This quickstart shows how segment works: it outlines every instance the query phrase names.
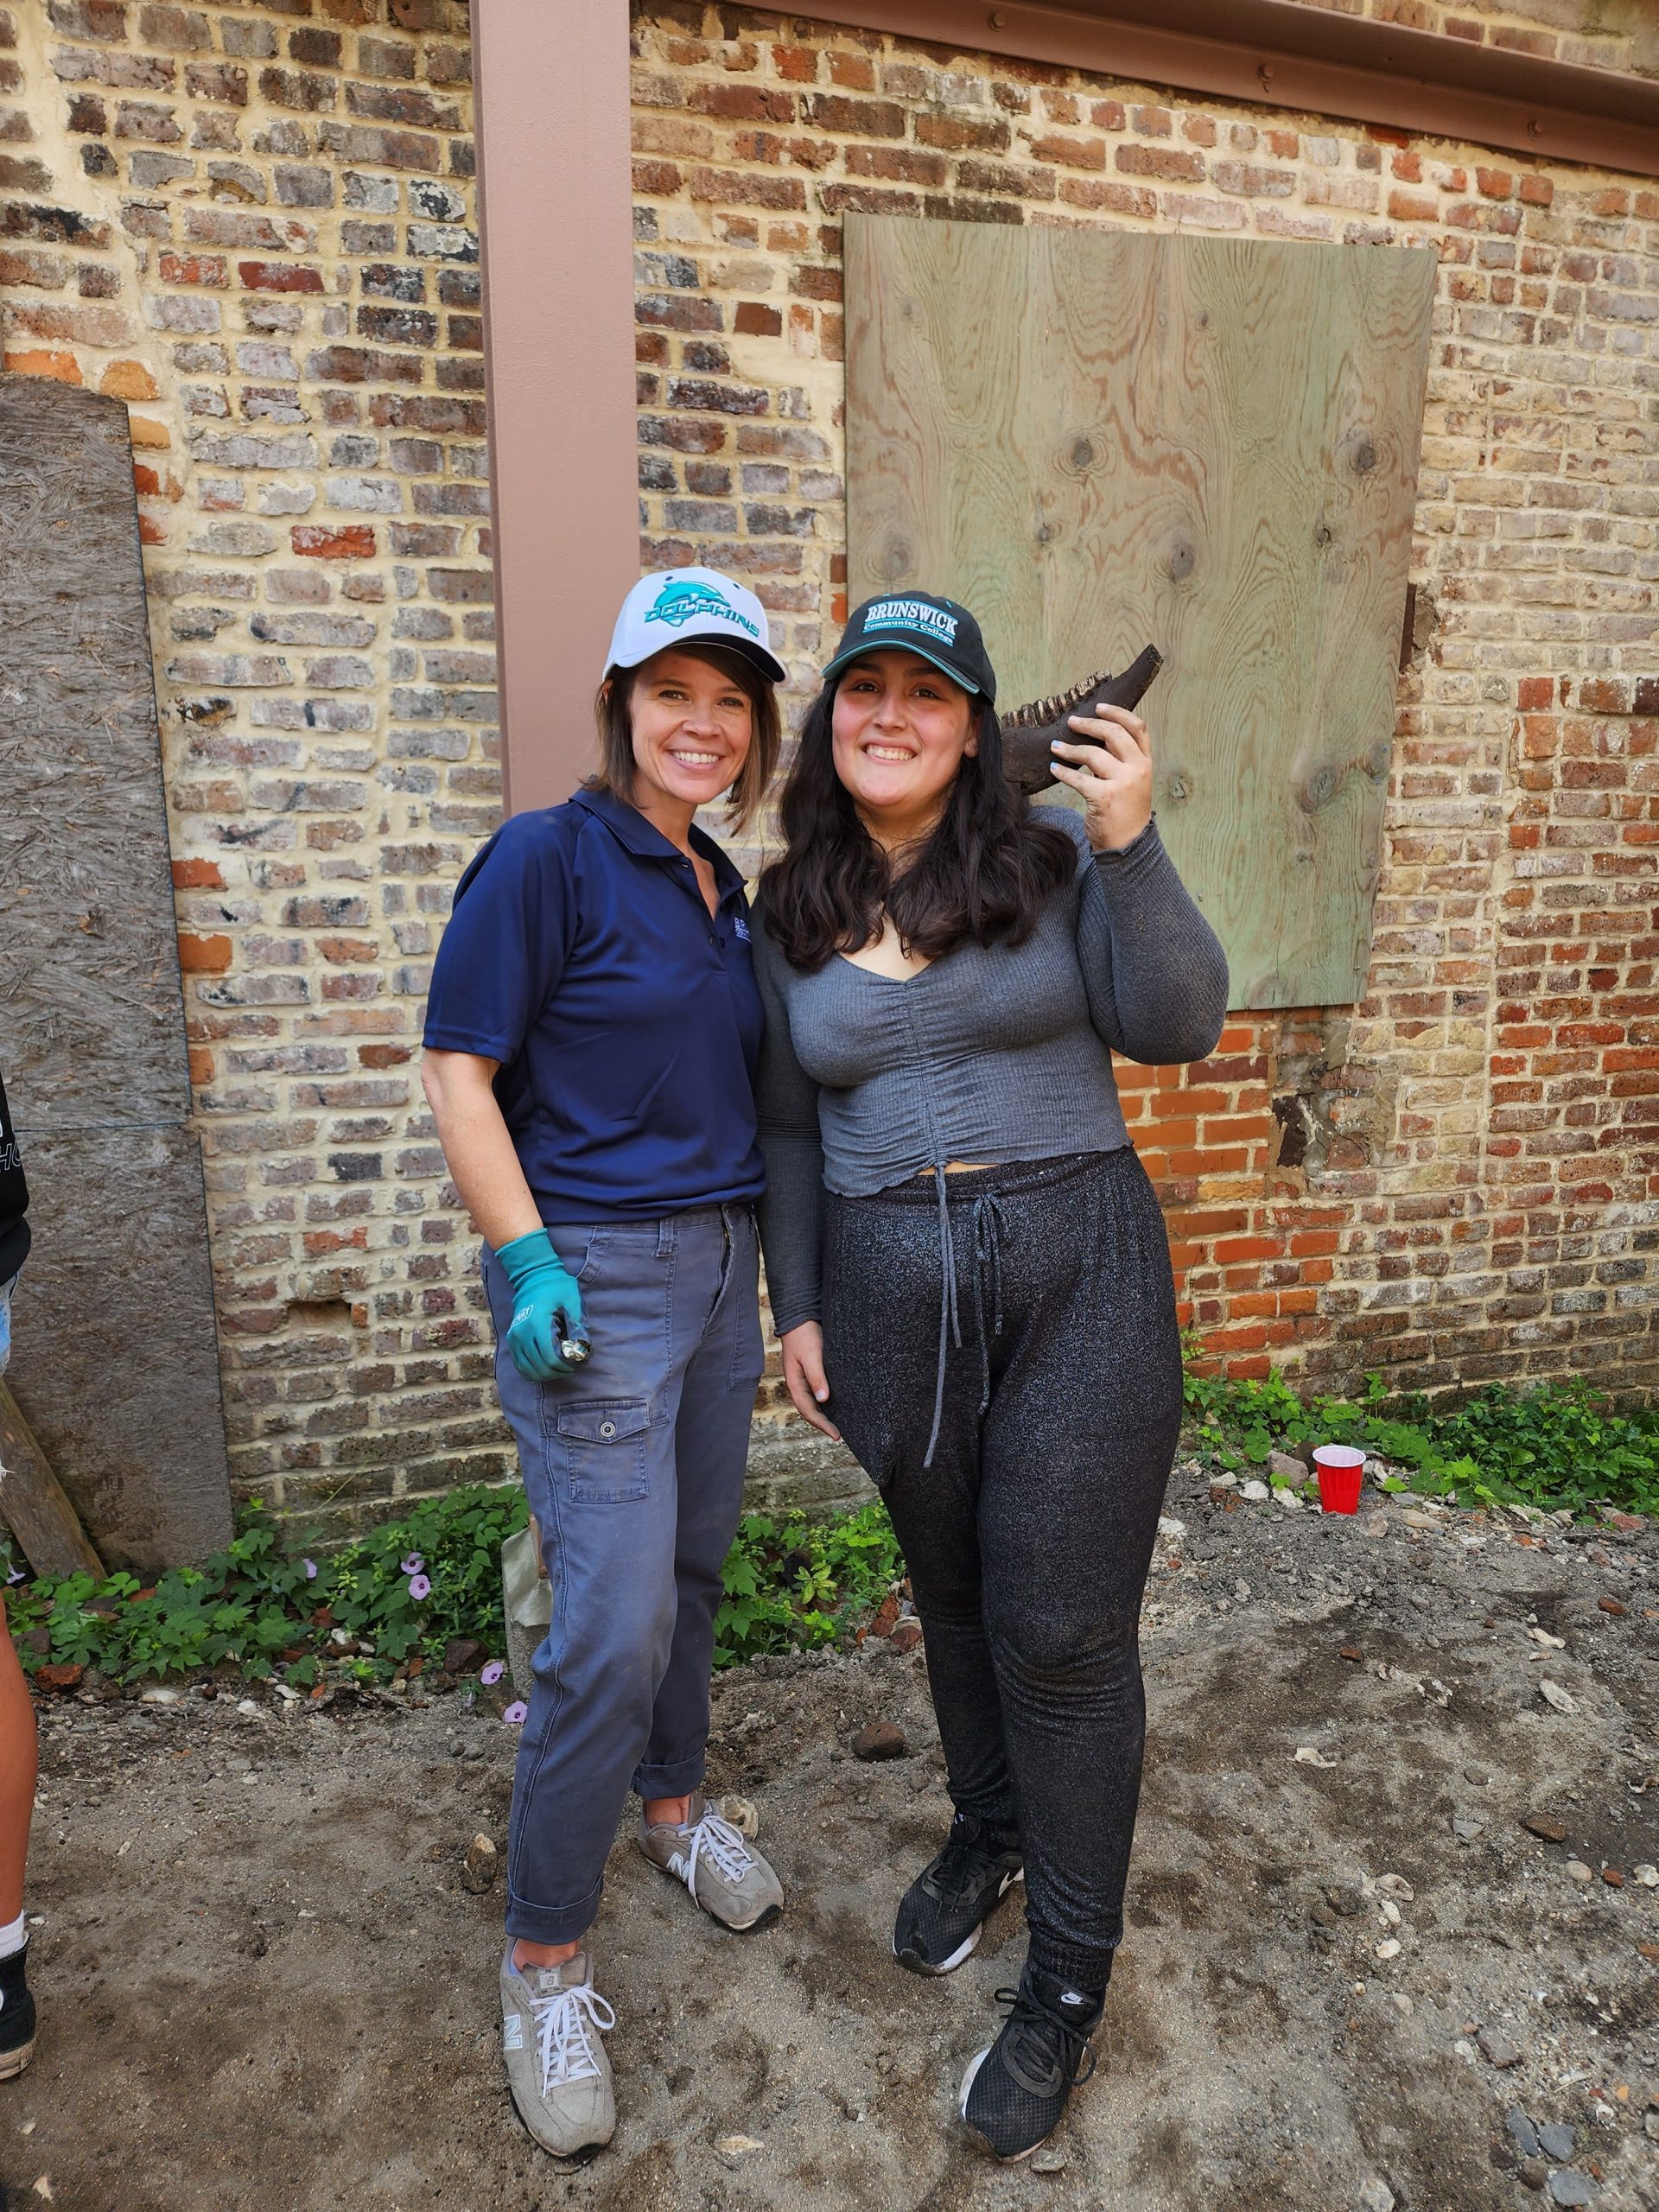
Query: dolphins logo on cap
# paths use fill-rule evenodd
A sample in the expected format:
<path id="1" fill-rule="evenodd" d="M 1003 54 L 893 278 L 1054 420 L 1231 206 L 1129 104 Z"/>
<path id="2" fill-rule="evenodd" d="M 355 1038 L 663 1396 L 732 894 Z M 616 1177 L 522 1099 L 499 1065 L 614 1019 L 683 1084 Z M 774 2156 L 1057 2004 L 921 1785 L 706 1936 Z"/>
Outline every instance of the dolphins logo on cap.
<path id="1" fill-rule="evenodd" d="M 684 582 L 668 582 L 644 618 L 647 623 L 659 621 L 677 630 L 690 620 L 706 615 L 737 624 L 758 638 L 759 627 L 732 607 L 721 594 L 706 586 Z"/>

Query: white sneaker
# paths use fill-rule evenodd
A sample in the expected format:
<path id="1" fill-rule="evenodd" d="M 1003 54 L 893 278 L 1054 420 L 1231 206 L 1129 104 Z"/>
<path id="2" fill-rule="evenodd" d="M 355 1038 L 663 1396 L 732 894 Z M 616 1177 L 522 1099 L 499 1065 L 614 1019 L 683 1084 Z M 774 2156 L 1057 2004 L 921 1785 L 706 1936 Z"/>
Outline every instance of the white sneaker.
<path id="1" fill-rule="evenodd" d="M 640 1825 L 637 1841 L 645 1856 L 665 1872 L 683 1882 L 696 1904 L 727 1927 L 742 1933 L 753 1932 L 778 1917 L 783 1904 L 783 1888 L 769 1863 L 753 1849 L 739 1829 L 707 1807 L 701 1791 L 692 1796 L 685 1824 Z"/>
<path id="2" fill-rule="evenodd" d="M 611 2065 L 601 2037 L 615 2024 L 614 2011 L 593 1988 L 588 1956 L 580 1951 L 558 1967 L 515 1968 L 510 1942 L 500 1972 L 504 2056 L 514 2103 L 531 2135 L 544 2148 L 559 2158 L 579 2158 L 592 2155 L 610 2141 L 616 2125 Z"/>

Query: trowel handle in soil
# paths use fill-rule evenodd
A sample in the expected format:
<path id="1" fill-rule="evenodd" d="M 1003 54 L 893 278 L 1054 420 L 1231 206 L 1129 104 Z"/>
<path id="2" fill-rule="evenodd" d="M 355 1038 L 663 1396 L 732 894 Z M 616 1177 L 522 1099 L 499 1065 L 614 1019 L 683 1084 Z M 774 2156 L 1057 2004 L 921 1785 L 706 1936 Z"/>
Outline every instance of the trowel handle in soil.
<path id="1" fill-rule="evenodd" d="M 1133 709 L 1142 698 L 1164 664 L 1157 647 L 1147 645 L 1127 669 L 1116 676 L 1103 675 L 1090 678 L 1056 696 L 1034 702 L 1001 720 L 1001 729 L 1004 768 L 1008 779 L 1029 796 L 1053 784 L 1052 744 L 1056 740 L 1076 743 L 1078 734 L 1070 728 L 1070 717 L 1098 703 Z"/>

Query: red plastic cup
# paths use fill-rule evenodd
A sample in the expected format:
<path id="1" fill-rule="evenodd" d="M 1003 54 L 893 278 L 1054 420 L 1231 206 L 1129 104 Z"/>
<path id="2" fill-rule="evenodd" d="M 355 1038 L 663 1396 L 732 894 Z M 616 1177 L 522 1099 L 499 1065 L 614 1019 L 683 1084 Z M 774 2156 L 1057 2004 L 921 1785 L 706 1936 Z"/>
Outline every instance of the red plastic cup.
<path id="1" fill-rule="evenodd" d="M 1319 1482 L 1322 1510 L 1326 1513 L 1355 1514 L 1358 1509 L 1364 1453 L 1356 1447 L 1329 1445 L 1316 1448 L 1313 1456 Z"/>

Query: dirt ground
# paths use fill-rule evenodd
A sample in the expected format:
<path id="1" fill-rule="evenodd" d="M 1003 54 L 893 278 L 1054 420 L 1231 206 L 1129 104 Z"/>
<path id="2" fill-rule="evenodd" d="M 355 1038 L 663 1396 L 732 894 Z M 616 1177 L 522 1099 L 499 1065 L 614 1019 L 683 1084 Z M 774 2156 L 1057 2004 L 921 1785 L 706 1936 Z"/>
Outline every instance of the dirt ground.
<path id="1" fill-rule="evenodd" d="M 0 2173 L 20 2200 L 95 2212 L 495 2212 L 558 2204 L 598 2212 L 1098 2212 L 1473 2211 L 1584 2202 L 1616 2212 L 1659 2205 L 1659 1897 L 1636 1872 L 1659 1859 L 1659 1534 L 1542 1533 L 1391 1504 L 1345 1521 L 1227 1501 L 1189 1465 L 1177 1470 L 1146 1621 L 1152 1738 L 1126 1941 L 1109 1998 L 1098 2068 L 1039 2169 L 989 2164 L 953 2126 L 953 2090 L 1022 1958 L 1020 1911 L 1011 1898 L 964 1968 L 938 1985 L 899 1972 L 887 1948 L 893 1904 L 941 1837 L 948 1812 L 920 1659 L 871 1638 L 859 1653 L 764 1662 L 719 1681 L 711 1786 L 751 1795 L 791 1899 L 782 1923 L 747 1942 L 722 1934 L 620 1839 L 594 1944 L 600 1986 L 614 2003 L 620 2130 L 610 2151 L 581 2171 L 559 2169 L 531 2145 L 512 2116 L 496 2044 L 500 1894 L 471 1895 L 459 1872 L 475 1830 L 503 1837 L 515 1735 L 484 1701 L 411 1694 L 348 1707 L 188 1690 L 177 1702 L 59 1700 L 42 1712 L 42 1787 L 29 1885 L 41 2041 L 31 2071 L 0 2090 Z M 904 1728 L 909 1755 L 881 1765 L 855 1760 L 849 1739 L 876 1718 Z M 1574 2131 L 1530 2163 L 1505 2113 Z M 1538 1815 L 1559 1822 L 1560 1843 L 1522 1826 Z"/>

